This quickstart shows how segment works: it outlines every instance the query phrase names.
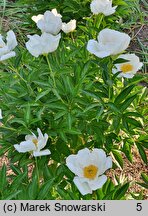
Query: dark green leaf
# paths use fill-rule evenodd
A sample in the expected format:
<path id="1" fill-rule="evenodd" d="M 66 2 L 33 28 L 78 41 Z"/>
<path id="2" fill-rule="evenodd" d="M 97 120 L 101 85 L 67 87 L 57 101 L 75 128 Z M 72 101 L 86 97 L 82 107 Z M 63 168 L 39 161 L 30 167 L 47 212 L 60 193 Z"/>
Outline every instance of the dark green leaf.
<path id="1" fill-rule="evenodd" d="M 125 184 L 118 189 L 117 190 L 114 195 L 114 200 L 119 200 L 123 198 L 124 198 L 124 196 L 127 191 L 129 187 L 129 183 L 127 183 Z"/>
<path id="2" fill-rule="evenodd" d="M 117 105 L 122 102 L 122 101 L 126 99 L 126 98 L 135 86 L 136 85 L 130 85 L 130 86 L 122 90 L 118 96 L 116 98 L 114 102 L 116 105 Z"/>

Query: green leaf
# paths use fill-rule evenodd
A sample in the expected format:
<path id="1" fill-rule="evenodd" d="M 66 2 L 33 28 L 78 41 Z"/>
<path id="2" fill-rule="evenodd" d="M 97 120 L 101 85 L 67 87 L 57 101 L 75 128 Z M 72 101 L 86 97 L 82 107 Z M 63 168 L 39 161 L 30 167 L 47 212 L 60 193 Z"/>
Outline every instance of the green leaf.
<path id="1" fill-rule="evenodd" d="M 96 107 L 101 106 L 97 103 L 94 103 L 90 105 L 85 109 L 84 108 L 84 112 L 86 112 Z"/>
<path id="2" fill-rule="evenodd" d="M 116 150 L 112 150 L 112 152 L 114 156 L 116 161 L 117 161 L 121 168 L 123 168 L 123 160 L 120 152 Z"/>
<path id="3" fill-rule="evenodd" d="M 141 173 L 141 176 L 143 180 L 147 185 L 148 183 L 148 175 L 144 174 L 146 173 Z"/>
<path id="4" fill-rule="evenodd" d="M 120 199 L 124 198 L 124 196 L 127 191 L 129 187 L 129 183 L 124 184 L 123 186 L 116 190 L 116 191 L 113 198 L 115 200 L 122 200 Z"/>
<path id="5" fill-rule="evenodd" d="M 133 118 L 131 118 L 127 117 L 126 120 L 128 123 L 133 125 L 137 127 L 143 128 L 143 127 L 140 122 L 139 122 Z"/>
<path id="6" fill-rule="evenodd" d="M 145 188 L 148 189 L 148 184 L 144 183 L 136 182 L 136 183 Z"/>
<path id="7" fill-rule="evenodd" d="M 42 187 L 41 187 L 39 192 L 38 195 L 37 199 L 40 200 L 41 200 L 45 199 L 53 186 L 53 185 L 55 178 L 51 179 L 43 184 Z"/>
<path id="8" fill-rule="evenodd" d="M 81 134 L 81 131 L 77 130 L 72 128 L 73 129 L 64 129 L 64 132 L 68 134 L 72 134 L 77 135 Z"/>
<path id="9" fill-rule="evenodd" d="M 4 196 L 3 199 L 6 200 L 11 200 L 16 198 L 16 196 L 22 192 L 22 190 L 18 190 L 16 191 L 11 193 L 7 196 Z"/>
<path id="10" fill-rule="evenodd" d="M 3 191 L 5 188 L 7 183 L 6 174 L 6 167 L 5 163 L 2 167 L 2 169 L 0 171 L 0 191 Z"/>
<path id="11" fill-rule="evenodd" d="M 133 157 L 131 151 L 131 145 L 127 142 L 125 142 L 123 146 L 123 151 L 125 154 L 128 160 L 132 163 Z"/>
<path id="12" fill-rule="evenodd" d="M 124 128 L 128 131 L 129 131 L 128 121 L 127 123 L 126 119 L 124 115 L 122 118 L 122 123 Z"/>
<path id="13" fill-rule="evenodd" d="M 116 131 L 116 132 L 120 130 L 120 126 L 121 118 L 120 116 L 115 115 L 113 119 L 112 129 Z"/>
<path id="14" fill-rule="evenodd" d="M 119 108 L 122 113 L 128 106 L 129 108 L 129 106 L 137 96 L 137 94 L 134 95 L 128 98 L 122 103 L 118 105 Z"/>
<path id="15" fill-rule="evenodd" d="M 117 105 L 123 101 L 124 99 L 125 101 L 125 99 L 129 94 L 135 86 L 136 85 L 130 85 L 130 86 L 122 90 L 118 96 L 116 98 L 114 102 L 116 105 Z"/>
<path id="16" fill-rule="evenodd" d="M 114 103 L 110 102 L 106 104 L 108 105 L 106 106 L 109 106 L 113 112 L 114 111 L 116 113 L 120 113 L 120 109 L 119 111 L 118 107 L 116 107 L 116 105 Z"/>
<path id="17" fill-rule="evenodd" d="M 15 174 L 18 175 L 22 173 L 18 167 L 16 165 L 12 164 L 11 163 L 10 167 Z"/>
<path id="18" fill-rule="evenodd" d="M 91 97 L 96 99 L 102 103 L 100 104 L 104 104 L 104 103 L 101 97 L 96 93 L 88 91 L 82 91 L 83 93 Z"/>
<path id="19" fill-rule="evenodd" d="M 72 118 L 71 113 L 68 113 L 67 116 L 68 129 L 71 130 L 72 126 Z"/>
<path id="20" fill-rule="evenodd" d="M 43 91 L 37 95 L 35 102 L 36 102 L 43 97 L 48 94 L 51 90 L 49 89 L 44 91 Z"/>
<path id="21" fill-rule="evenodd" d="M 19 187 L 22 183 L 25 177 L 26 179 L 27 175 L 27 172 L 25 172 L 19 175 L 14 179 L 13 184 L 11 184 L 11 190 L 15 190 L 14 191 L 18 188 L 19 188 Z"/>
<path id="22" fill-rule="evenodd" d="M 122 58 L 117 58 L 114 62 L 114 64 L 119 64 L 127 62 L 128 62 L 130 61 Z"/>
<path id="23" fill-rule="evenodd" d="M 136 145 L 138 149 L 140 155 L 143 161 L 147 164 L 147 157 L 144 149 L 142 145 L 141 144 L 136 142 Z"/>
<path id="24" fill-rule="evenodd" d="M 28 191 L 29 199 L 31 200 L 35 200 L 37 196 L 38 192 L 38 180 L 37 176 L 34 176 L 31 183 L 29 184 Z"/>
<path id="25" fill-rule="evenodd" d="M 60 111 L 54 115 L 54 120 L 56 120 L 64 116 L 67 112 L 68 111 Z"/>
<path id="26" fill-rule="evenodd" d="M 133 116 L 143 118 L 143 117 L 140 113 L 134 112 L 127 112 L 123 114 L 126 116 Z"/>
<path id="27" fill-rule="evenodd" d="M 66 190 L 60 188 L 60 187 L 56 187 L 58 188 L 56 189 L 59 194 L 60 195 L 62 199 L 67 200 L 71 199 L 70 198 L 69 195 Z"/>
<path id="28" fill-rule="evenodd" d="M 29 121 L 30 123 L 31 117 L 31 113 L 30 104 L 28 103 L 25 110 L 24 111 L 24 119 L 28 125 Z"/>

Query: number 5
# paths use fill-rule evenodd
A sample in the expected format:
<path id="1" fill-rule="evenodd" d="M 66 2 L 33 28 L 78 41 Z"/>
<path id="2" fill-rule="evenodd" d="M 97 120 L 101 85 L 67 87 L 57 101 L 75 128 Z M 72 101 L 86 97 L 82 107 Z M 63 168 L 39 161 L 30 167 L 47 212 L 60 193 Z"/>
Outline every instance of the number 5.
<path id="1" fill-rule="evenodd" d="M 141 211 L 142 209 L 142 203 L 137 203 L 137 208 L 136 209 L 137 211 Z"/>

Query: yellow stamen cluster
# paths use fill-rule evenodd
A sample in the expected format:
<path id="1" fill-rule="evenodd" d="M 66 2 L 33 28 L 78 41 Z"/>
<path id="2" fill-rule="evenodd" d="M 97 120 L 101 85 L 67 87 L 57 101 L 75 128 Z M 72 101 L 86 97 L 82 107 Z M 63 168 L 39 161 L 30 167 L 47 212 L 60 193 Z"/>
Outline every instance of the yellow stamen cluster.
<path id="1" fill-rule="evenodd" d="M 133 66 L 131 64 L 127 63 L 128 64 L 123 64 L 120 69 L 121 69 L 122 72 L 125 73 L 129 72 L 133 70 Z"/>
<path id="2" fill-rule="evenodd" d="M 38 140 L 36 139 L 32 139 L 32 141 L 35 145 L 36 147 L 38 144 Z"/>
<path id="3" fill-rule="evenodd" d="M 85 173 L 83 173 L 85 178 L 92 179 L 94 179 L 96 177 L 98 170 L 98 168 L 97 167 L 93 165 L 88 165 L 90 166 L 84 167 L 83 172 Z"/>

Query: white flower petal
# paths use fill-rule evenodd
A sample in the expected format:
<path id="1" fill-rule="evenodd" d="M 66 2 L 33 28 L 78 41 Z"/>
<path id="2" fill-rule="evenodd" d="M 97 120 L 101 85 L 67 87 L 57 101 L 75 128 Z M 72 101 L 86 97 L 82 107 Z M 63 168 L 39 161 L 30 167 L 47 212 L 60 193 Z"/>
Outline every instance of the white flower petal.
<path id="1" fill-rule="evenodd" d="M 113 68 L 112 72 L 115 74 L 116 73 L 119 71 L 121 72 L 118 76 L 118 77 L 133 78 L 133 77 L 136 73 L 143 65 L 143 63 L 141 63 L 139 57 L 134 54 L 123 54 L 118 57 L 119 58 L 123 59 L 128 60 L 128 62 L 117 64 L 115 64 L 115 67 L 117 68 Z"/>
<path id="2" fill-rule="evenodd" d="M 0 35 L 0 48 L 4 47 L 5 45 L 6 47 L 5 41 L 4 43 L 3 38 L 1 34 Z"/>
<path id="3" fill-rule="evenodd" d="M 26 42 L 26 47 L 27 49 L 31 54 L 32 55 L 36 57 L 39 57 L 37 56 L 41 55 L 42 52 L 41 39 L 39 35 L 34 35 L 32 36 L 28 35 L 29 40 L 30 41 Z"/>
<path id="4" fill-rule="evenodd" d="M 79 164 L 77 160 L 77 156 L 75 155 L 71 155 L 67 157 L 66 160 L 66 165 L 75 175 L 79 175 L 77 176 L 83 177 L 83 171 Z"/>
<path id="5" fill-rule="evenodd" d="M 60 16 L 54 9 L 51 13 L 51 11 L 46 11 L 44 14 L 43 18 L 38 21 L 37 23 L 37 27 L 43 32 L 49 33 L 55 35 L 57 35 L 61 29 L 62 27 L 62 21 Z"/>
<path id="6" fill-rule="evenodd" d="M 105 167 L 105 171 L 109 169 L 110 168 L 112 168 L 112 160 L 111 156 L 108 156 L 106 159 Z"/>
<path id="7" fill-rule="evenodd" d="M 4 55 L 9 53 L 10 51 L 8 47 L 9 46 L 4 45 L 6 46 L 0 48 L 0 57 L 2 57 Z"/>
<path id="8" fill-rule="evenodd" d="M 17 45 L 18 44 L 16 38 L 16 37 L 13 31 L 11 30 L 7 32 L 7 38 L 6 36 L 7 43 L 7 47 L 8 45 L 9 50 L 13 50 Z"/>
<path id="9" fill-rule="evenodd" d="M 104 50 L 100 50 L 99 47 L 99 43 L 97 41 L 93 40 L 89 40 L 87 46 L 87 50 L 91 53 L 95 55 L 100 58 L 103 58 L 110 55 L 110 53 L 108 51 Z"/>
<path id="10" fill-rule="evenodd" d="M 62 15 L 57 12 L 56 7 L 54 10 L 53 8 L 51 12 L 56 16 L 60 17 L 61 19 Z"/>
<path id="11" fill-rule="evenodd" d="M 117 6 L 113 6 L 115 7 L 106 8 L 108 9 L 104 10 L 103 14 L 106 16 L 108 16 L 114 14 L 116 11 Z"/>
<path id="12" fill-rule="evenodd" d="M 141 69 L 143 65 L 143 63 L 141 61 L 138 65 L 137 70 Z"/>
<path id="13" fill-rule="evenodd" d="M 32 142 L 28 140 L 29 141 L 24 141 L 19 144 L 20 145 L 16 144 L 15 143 L 14 147 L 18 152 L 22 152 L 23 153 L 36 150 L 36 148 L 33 142 Z"/>
<path id="14" fill-rule="evenodd" d="M 39 139 L 41 138 L 38 138 L 38 150 L 40 150 L 46 146 L 48 138 L 48 136 L 46 133 L 43 138 Z"/>
<path id="15" fill-rule="evenodd" d="M 81 178 L 77 177 L 74 177 L 74 180 L 73 180 L 76 186 L 82 195 L 91 194 L 92 194 L 92 191 L 88 184 L 89 183 L 83 183 L 81 182 Z"/>
<path id="16" fill-rule="evenodd" d="M 38 136 L 39 139 L 43 139 L 44 137 L 40 129 L 41 128 L 37 128 Z"/>
<path id="17" fill-rule="evenodd" d="M 124 33 L 114 30 L 106 28 L 107 29 L 103 29 L 99 34 L 97 38 L 98 38 L 98 42 L 100 46 L 100 49 L 104 49 L 109 52 L 110 52 L 110 55 L 115 55 L 120 53 L 124 51 L 128 46 L 131 38 L 125 33 Z"/>
<path id="18" fill-rule="evenodd" d="M 95 164 L 96 164 L 98 168 L 98 172 L 100 176 L 101 175 L 106 171 L 108 165 L 110 165 L 111 160 L 110 162 L 111 157 L 110 156 L 108 160 L 105 153 L 102 149 L 94 149 L 92 153 L 92 154 L 95 159 Z"/>
<path id="19" fill-rule="evenodd" d="M 12 57 L 15 57 L 16 55 L 17 54 L 13 51 L 8 52 L 10 53 L 5 54 L 0 57 L 0 61 L 3 61 Z"/>
<path id="20" fill-rule="evenodd" d="M 80 177 L 81 177 L 81 181 L 82 183 L 85 182 L 89 183 L 91 181 L 95 181 L 97 180 L 99 175 L 101 175 L 108 169 L 112 167 L 112 161 L 111 157 L 106 157 L 106 156 L 105 152 L 101 149 L 95 149 L 92 151 L 90 151 L 90 150 L 86 148 L 79 151 L 78 151 L 77 155 L 72 155 L 68 156 L 66 160 L 66 164 L 71 171 L 76 175 Z M 94 171 L 94 175 L 92 180 L 92 176 L 88 177 L 86 177 L 84 170 L 89 168 L 89 170 L 91 166 L 91 169 L 96 169 L 96 171 L 92 170 Z"/>
<path id="21" fill-rule="evenodd" d="M 107 177 L 105 175 L 101 175 L 103 176 L 99 176 L 95 181 L 89 181 L 89 185 L 91 189 L 92 190 L 96 190 L 100 188 L 102 188 L 102 187 L 107 180 Z"/>
<path id="22" fill-rule="evenodd" d="M 76 20 L 74 20 L 76 19 L 72 20 L 66 24 L 67 23 L 62 23 L 62 31 L 67 34 L 68 33 L 74 31 L 76 27 Z"/>
<path id="23" fill-rule="evenodd" d="M 130 73 L 121 73 L 117 76 L 122 77 L 129 78 L 133 78 L 134 76 L 134 74 Z"/>
<path id="24" fill-rule="evenodd" d="M 39 20 L 43 19 L 44 15 L 40 14 L 36 16 L 32 16 L 31 20 L 32 19 L 36 24 Z"/>
<path id="25" fill-rule="evenodd" d="M 46 54 L 53 52 L 58 48 L 60 39 L 61 38 L 61 34 L 59 34 L 55 36 L 51 35 L 52 34 L 43 33 L 41 37 L 42 41 L 43 53 Z"/>
<path id="26" fill-rule="evenodd" d="M 33 156 L 36 157 L 41 156 L 50 155 L 51 154 L 50 150 L 46 149 L 47 150 L 39 151 L 33 151 Z"/>
<path id="27" fill-rule="evenodd" d="M 4 118 L 2 116 L 2 110 L 0 108 L 0 119 Z"/>
<path id="28" fill-rule="evenodd" d="M 31 142 L 33 139 L 37 139 L 36 136 L 32 135 L 26 135 L 25 138 L 26 141 L 30 140 Z"/>
<path id="29" fill-rule="evenodd" d="M 116 12 L 115 11 L 115 10 L 117 6 L 113 7 L 112 6 L 112 0 L 93 0 L 90 5 L 90 8 L 92 13 L 97 15 L 98 14 L 102 13 L 106 16 L 110 15 Z"/>
<path id="30" fill-rule="evenodd" d="M 100 31 L 100 32 L 97 38 L 98 40 L 98 42 L 94 40 L 89 40 L 87 46 L 87 50 L 91 53 L 97 56 L 98 57 L 103 58 L 110 55 L 115 55 L 120 53 L 124 51 L 128 46 L 130 42 L 130 38 L 127 34 L 119 32 L 114 30 L 108 29 L 107 28 Z"/>
<path id="31" fill-rule="evenodd" d="M 0 34 L 0 61 L 3 61 L 7 59 L 15 56 L 17 54 L 13 51 L 12 51 L 17 45 L 17 43 L 15 35 L 13 31 L 11 29 L 8 33 L 7 31 L 7 38 L 6 36 L 7 43 L 4 43 L 3 38 Z"/>

